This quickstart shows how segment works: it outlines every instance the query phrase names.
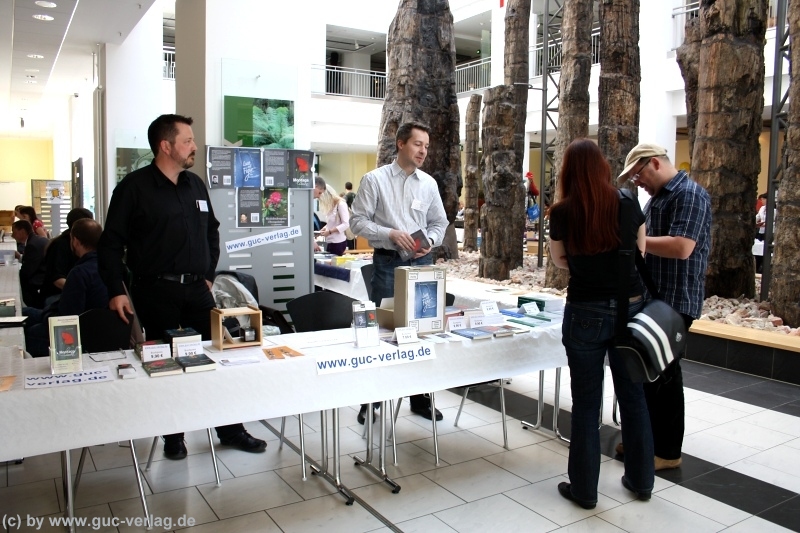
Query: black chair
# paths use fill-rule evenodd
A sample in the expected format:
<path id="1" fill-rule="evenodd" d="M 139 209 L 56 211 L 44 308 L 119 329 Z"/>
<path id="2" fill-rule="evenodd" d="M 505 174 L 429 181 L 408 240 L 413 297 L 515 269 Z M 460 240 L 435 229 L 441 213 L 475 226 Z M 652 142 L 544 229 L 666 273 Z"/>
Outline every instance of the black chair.
<path id="1" fill-rule="evenodd" d="M 446 306 L 450 306 L 454 305 L 455 299 L 455 295 L 450 293 L 446 293 Z"/>
<path id="2" fill-rule="evenodd" d="M 372 287 L 371 280 L 374 269 L 374 264 L 370 263 L 362 266 L 360 270 L 365 284 L 368 296 L 371 300 L 372 296 Z"/>
<path id="3" fill-rule="evenodd" d="M 106 308 L 99 308 L 84 312 L 79 317 L 79 323 L 83 353 L 94 353 L 130 349 L 131 343 L 132 315 L 127 324 L 122 320 L 116 312 Z"/>

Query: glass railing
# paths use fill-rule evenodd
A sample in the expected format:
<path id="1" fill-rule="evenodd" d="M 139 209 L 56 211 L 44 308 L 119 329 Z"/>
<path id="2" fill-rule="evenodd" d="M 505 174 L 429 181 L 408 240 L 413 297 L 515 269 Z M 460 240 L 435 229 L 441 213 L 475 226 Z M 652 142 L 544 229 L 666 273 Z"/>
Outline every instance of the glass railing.
<path id="1" fill-rule="evenodd" d="M 699 0 L 688 1 L 682 6 L 673 9 L 672 15 L 673 23 L 673 49 L 677 49 L 684 42 L 686 21 L 695 18 L 699 17 L 699 8 L 700 4 Z M 772 28 L 776 25 L 777 5 L 780 0 L 769 0 L 767 15 L 767 28 Z"/>
<path id="2" fill-rule="evenodd" d="M 316 80 L 320 74 L 324 77 L 324 84 L 313 84 L 312 93 L 319 94 L 337 95 L 373 99 L 385 99 L 386 85 L 386 76 L 383 72 L 350 68 L 319 65 L 312 65 L 312 74 Z"/>
<path id="3" fill-rule="evenodd" d="M 175 51 L 174 47 L 166 47 L 166 45 L 163 49 L 163 79 L 175 79 Z"/>
<path id="4" fill-rule="evenodd" d="M 455 75 L 456 93 L 468 92 L 488 88 L 491 82 L 491 57 L 485 57 L 480 59 L 471 61 L 463 64 L 456 67 Z"/>
<path id="5" fill-rule="evenodd" d="M 542 75 L 545 65 L 543 61 L 543 47 L 541 43 L 537 43 L 535 46 L 531 47 L 529 60 L 530 68 L 530 77 L 537 77 Z M 549 43 L 547 47 L 547 56 L 551 69 L 555 72 L 560 70 L 562 62 L 562 45 L 561 38 Z M 593 65 L 600 63 L 600 30 L 598 25 L 595 25 L 592 30 L 591 39 L 591 56 Z"/>

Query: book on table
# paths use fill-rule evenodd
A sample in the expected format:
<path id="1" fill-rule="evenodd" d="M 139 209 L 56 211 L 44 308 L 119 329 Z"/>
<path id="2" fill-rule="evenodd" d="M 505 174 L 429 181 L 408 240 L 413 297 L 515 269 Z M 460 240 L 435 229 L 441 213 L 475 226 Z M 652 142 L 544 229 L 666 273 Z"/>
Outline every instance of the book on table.
<path id="1" fill-rule="evenodd" d="M 175 358 L 178 364 L 184 369 L 186 373 L 198 372 L 203 371 L 216 370 L 217 366 L 216 362 L 203 353 L 198 353 L 193 355 L 179 356 Z"/>
<path id="2" fill-rule="evenodd" d="M 118 364 L 118 375 L 123 379 L 131 379 L 136 378 L 136 370 L 132 364 L 128 363 Z"/>
<path id="3" fill-rule="evenodd" d="M 485 326 L 481 326 L 473 329 L 487 332 L 495 337 L 500 337 L 513 336 L 514 331 L 504 327 L 505 326 L 490 325 Z"/>
<path id="4" fill-rule="evenodd" d="M 479 340 L 488 339 L 492 338 L 493 334 L 491 332 L 483 331 L 479 329 L 475 328 L 465 328 L 456 330 L 450 332 L 472 340 Z"/>
<path id="5" fill-rule="evenodd" d="M 142 368 L 147 372 L 150 377 L 156 377 L 180 374 L 182 374 L 184 370 L 174 359 L 169 358 L 167 359 L 160 359 L 143 363 Z"/>
<path id="6" fill-rule="evenodd" d="M 174 351 L 174 347 L 177 343 L 186 342 L 202 341 L 202 336 L 197 331 L 192 328 L 186 327 L 188 328 L 169 329 L 164 331 L 164 342 L 172 346 Z"/>
<path id="7" fill-rule="evenodd" d="M 76 314 L 68 316 L 55 316 L 48 319 L 50 347 L 51 374 L 61 374 L 82 371 L 82 352 L 80 336 L 79 318 Z"/>
<path id="8" fill-rule="evenodd" d="M 538 318 L 531 316 L 524 316 L 526 317 L 514 318 L 509 318 L 508 321 L 530 327 L 540 327 L 544 325 L 548 325 L 550 321 L 549 319 L 544 319 Z"/>

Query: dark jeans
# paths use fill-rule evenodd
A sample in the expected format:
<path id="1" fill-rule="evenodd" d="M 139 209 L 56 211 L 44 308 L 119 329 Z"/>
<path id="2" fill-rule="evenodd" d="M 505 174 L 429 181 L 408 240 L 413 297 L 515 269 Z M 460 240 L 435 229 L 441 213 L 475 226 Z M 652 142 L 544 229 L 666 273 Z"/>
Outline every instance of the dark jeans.
<path id="1" fill-rule="evenodd" d="M 568 465 L 568 472 L 573 496 L 583 502 L 592 503 L 597 501 L 597 489 L 600 467 L 600 446 L 598 420 L 603 391 L 604 361 L 607 352 L 622 418 L 622 430 L 626 453 L 624 457 L 625 476 L 636 492 L 652 491 L 654 480 L 653 437 L 642 385 L 631 381 L 618 352 L 610 346 L 614 336 L 617 311 L 615 300 L 594 302 L 567 302 L 562 329 L 562 342 L 565 347 L 570 368 L 572 397 L 571 438 Z M 629 305 L 629 317 L 641 309 L 643 302 L 639 301 Z"/>
<path id="2" fill-rule="evenodd" d="M 682 372 L 679 359 L 668 367 L 664 374 L 652 383 L 644 383 L 644 390 L 651 422 L 654 444 L 654 455 L 666 460 L 674 460 L 681 457 L 685 420 L 685 409 Z M 682 315 L 688 331 L 694 319 L 687 315 Z M 626 443 L 624 452 L 628 453 L 628 447 Z"/>
<path id="3" fill-rule="evenodd" d="M 326 243 L 326 252 L 331 253 L 338 256 L 342 256 L 347 248 L 347 241 L 343 241 L 338 243 Z"/>
<path id="4" fill-rule="evenodd" d="M 165 330 L 170 329 L 191 327 L 201 334 L 204 340 L 211 340 L 210 311 L 215 305 L 212 295 L 204 279 L 187 285 L 176 282 L 163 280 L 146 281 L 134 281 L 131 292 L 136 313 L 149 340 L 162 338 Z M 220 439 L 245 431 L 241 423 L 215 428 Z M 183 439 L 183 432 L 164 436 L 165 440 Z"/>
<path id="5" fill-rule="evenodd" d="M 394 296 L 395 268 L 402 266 L 424 266 L 433 264 L 433 255 L 430 253 L 415 260 L 413 259 L 405 261 L 401 260 L 396 254 L 392 255 L 388 255 L 376 252 L 373 256 L 373 263 L 374 267 L 371 280 L 372 286 L 372 300 L 378 307 L 383 298 L 390 298 Z M 409 399 L 412 409 L 424 409 L 430 406 L 430 399 L 423 394 L 409 396 Z"/>
<path id="6" fill-rule="evenodd" d="M 49 329 L 48 324 L 43 321 L 43 310 L 30 307 L 23 307 L 21 312 L 22 316 L 28 317 L 24 325 L 24 334 L 26 351 L 33 357 L 49 357 Z"/>

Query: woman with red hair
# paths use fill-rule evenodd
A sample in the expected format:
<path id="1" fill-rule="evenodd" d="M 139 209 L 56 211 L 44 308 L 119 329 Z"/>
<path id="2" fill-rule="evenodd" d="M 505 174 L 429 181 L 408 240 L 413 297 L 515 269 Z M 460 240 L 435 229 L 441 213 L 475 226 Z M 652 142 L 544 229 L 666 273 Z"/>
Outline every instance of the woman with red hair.
<path id="1" fill-rule="evenodd" d="M 608 354 L 615 391 L 618 398 L 623 422 L 622 431 L 625 447 L 623 485 L 641 500 L 650 499 L 654 480 L 654 454 L 652 433 L 642 385 L 631 381 L 619 355 L 612 345 L 616 330 L 619 254 L 623 233 L 634 238 L 640 251 L 645 249 L 645 218 L 637 201 L 629 194 L 623 195 L 612 185 L 610 167 L 595 143 L 587 139 L 572 141 L 565 152 L 559 177 L 560 199 L 550 210 L 550 257 L 557 267 L 570 270 L 561 341 L 565 346 L 570 370 L 572 395 L 571 440 L 568 467 L 569 481 L 558 484 L 559 493 L 587 510 L 596 507 L 600 462 L 600 444 L 597 420 L 603 394 L 604 358 Z M 636 270 L 632 268 L 629 277 L 629 316 L 636 314 L 643 305 L 643 290 Z M 620 205 L 623 201 L 633 203 L 630 220 L 620 220 Z"/>

